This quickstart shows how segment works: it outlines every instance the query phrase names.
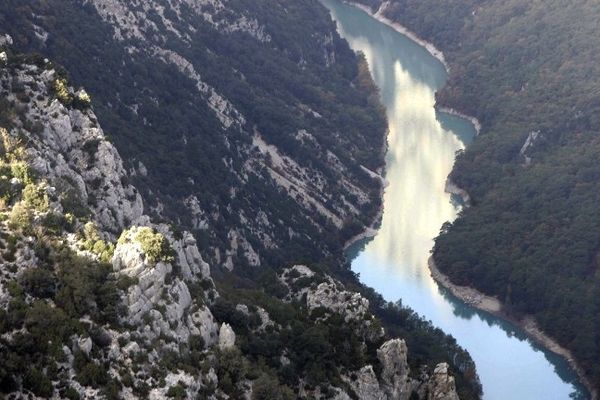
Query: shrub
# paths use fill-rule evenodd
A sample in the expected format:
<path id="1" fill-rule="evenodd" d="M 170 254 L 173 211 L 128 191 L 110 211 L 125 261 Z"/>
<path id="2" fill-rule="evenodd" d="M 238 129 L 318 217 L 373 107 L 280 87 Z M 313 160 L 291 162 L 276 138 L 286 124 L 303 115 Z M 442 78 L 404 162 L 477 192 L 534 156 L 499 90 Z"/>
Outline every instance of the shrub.
<path id="1" fill-rule="evenodd" d="M 70 400 L 79 400 L 80 398 L 80 396 L 76 389 L 74 389 L 74 388 L 70 386 L 65 390 L 64 397 Z"/>
<path id="2" fill-rule="evenodd" d="M 139 242 L 149 262 L 154 263 L 159 261 L 168 262 L 174 261 L 173 252 L 165 237 L 160 233 L 148 227 L 140 227 L 134 239 Z"/>
<path id="3" fill-rule="evenodd" d="M 68 317 L 63 310 L 57 307 L 53 307 L 41 301 L 37 301 L 26 311 L 25 320 L 25 326 L 32 337 L 38 345 L 45 345 L 50 341 L 60 342 L 65 340 L 69 335 L 73 333 L 73 328 Z"/>
<path id="4" fill-rule="evenodd" d="M 52 273 L 45 269 L 39 267 L 37 268 L 31 268 L 26 270 L 21 277 L 21 284 L 25 291 L 35 297 L 45 298 L 49 298 L 55 293 L 55 279 Z"/>
<path id="5" fill-rule="evenodd" d="M 82 367 L 78 374 L 76 378 L 82 385 L 87 386 L 91 386 L 95 388 L 105 385 L 109 382 L 110 378 L 106 370 L 101 366 L 90 361 Z"/>
<path id="6" fill-rule="evenodd" d="M 103 263 L 110 263 L 113 256 L 115 247 L 114 244 L 102 240 L 97 227 L 92 221 L 85 224 L 83 231 L 84 240 L 82 246 L 82 248 L 96 254 Z"/>
<path id="7" fill-rule="evenodd" d="M 90 107 L 91 105 L 91 98 L 89 94 L 83 89 L 82 89 L 77 92 L 76 92 L 74 97 L 72 97 L 72 101 L 73 107 L 78 108 L 76 109 L 84 110 Z"/>
<path id="8" fill-rule="evenodd" d="M 252 397 L 253 400 L 292 400 L 295 398 L 294 393 L 288 386 L 280 385 L 279 381 L 274 377 L 264 374 L 257 380 L 256 380 L 253 386 Z"/>
<path id="9" fill-rule="evenodd" d="M 176 386 L 172 386 L 168 389 L 167 394 L 168 397 L 177 399 L 178 400 L 182 400 L 186 398 L 187 394 L 185 386 L 182 382 L 179 382 Z"/>
<path id="10" fill-rule="evenodd" d="M 40 212 L 47 212 L 49 205 L 49 199 L 48 194 L 46 189 L 46 185 L 42 184 L 37 184 L 29 183 L 24 187 L 22 194 L 23 198 L 23 202 L 29 207 L 34 209 Z"/>
<path id="11" fill-rule="evenodd" d="M 52 383 L 41 371 L 34 367 L 32 367 L 25 375 L 23 381 L 23 386 L 28 389 L 32 391 L 35 395 L 42 397 L 48 398 L 52 396 L 53 392 L 53 387 Z"/>
<path id="12" fill-rule="evenodd" d="M 33 216 L 29 208 L 26 207 L 23 202 L 19 202 L 14 205 L 10 213 L 9 218 L 9 227 L 15 230 L 19 230 L 25 234 L 29 234 L 31 231 L 31 227 Z"/>
<path id="13" fill-rule="evenodd" d="M 248 362 L 242 355 L 238 348 L 231 349 L 220 351 L 217 355 L 217 374 L 220 388 L 226 393 L 235 397 L 239 394 L 237 390 L 236 384 L 244 379 L 248 371 Z"/>
<path id="14" fill-rule="evenodd" d="M 73 227 L 74 221 L 68 214 L 64 216 L 60 214 L 52 213 L 48 213 L 43 219 L 42 223 L 45 228 L 52 233 L 56 235 L 61 234 L 63 230 L 72 231 Z"/>
<path id="15" fill-rule="evenodd" d="M 66 106 L 70 105 L 73 99 L 71 94 L 69 93 L 68 86 L 66 79 L 58 78 L 53 83 L 53 87 L 54 93 L 57 98 L 62 104 Z"/>
<path id="16" fill-rule="evenodd" d="M 28 184 L 32 182 L 32 175 L 29 167 L 26 163 L 21 161 L 11 163 L 11 172 L 12 176 L 20 180 L 24 184 Z"/>

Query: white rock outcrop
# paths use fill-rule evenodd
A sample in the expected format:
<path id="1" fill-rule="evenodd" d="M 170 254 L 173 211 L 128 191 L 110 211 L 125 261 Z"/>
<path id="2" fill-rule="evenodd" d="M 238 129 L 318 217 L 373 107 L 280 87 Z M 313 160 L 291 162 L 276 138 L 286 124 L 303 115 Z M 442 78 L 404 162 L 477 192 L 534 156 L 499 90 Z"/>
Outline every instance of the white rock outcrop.
<path id="1" fill-rule="evenodd" d="M 140 195 L 134 187 L 127 183 L 128 179 L 121 159 L 115 147 L 107 141 L 102 130 L 98 125 L 96 116 L 91 109 L 82 110 L 66 107 L 56 98 L 48 105 L 47 93 L 52 93 L 52 86 L 57 76 L 55 70 L 43 70 L 34 65 L 24 65 L 16 71 L 13 82 L 23 85 L 30 99 L 27 118 L 37 131 L 28 135 L 27 151 L 31 166 L 40 176 L 44 176 L 60 193 L 70 193 L 74 202 L 90 208 L 94 213 L 94 219 L 102 230 L 114 236 L 131 223 L 139 219 L 143 213 L 143 203 Z M 19 101 L 10 91 L 6 98 L 10 101 Z M 16 135 L 16 128 L 10 133 Z M 33 76 L 37 76 L 33 86 Z"/>
<path id="2" fill-rule="evenodd" d="M 357 329 L 361 335 L 371 341 L 378 339 L 384 335 L 384 329 L 376 326 L 369 311 L 369 301 L 356 292 L 347 291 L 341 283 L 326 275 L 318 276 L 305 265 L 297 265 L 283 270 L 279 277 L 280 282 L 288 288 L 289 292 L 287 300 L 305 301 L 306 307 L 310 310 L 324 309 L 331 313 L 342 315 L 345 321 L 357 324 Z"/>
<path id="3" fill-rule="evenodd" d="M 377 351 L 377 355 L 382 367 L 381 378 L 383 391 L 387 394 L 388 399 L 408 399 L 415 387 L 413 382 L 409 377 L 410 370 L 408 366 L 407 357 L 408 350 L 405 341 L 400 339 L 393 339 L 384 343 Z"/>
<path id="4" fill-rule="evenodd" d="M 231 348 L 235 346 L 236 337 L 234 332 L 230 325 L 226 323 L 223 323 L 220 328 L 219 335 L 218 347 L 222 350 L 226 350 Z"/>

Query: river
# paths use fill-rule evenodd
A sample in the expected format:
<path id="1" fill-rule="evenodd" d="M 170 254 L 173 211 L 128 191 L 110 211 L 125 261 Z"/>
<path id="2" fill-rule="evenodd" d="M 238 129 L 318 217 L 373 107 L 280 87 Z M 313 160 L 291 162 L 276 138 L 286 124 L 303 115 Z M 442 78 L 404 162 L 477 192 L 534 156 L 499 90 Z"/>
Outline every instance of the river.
<path id="1" fill-rule="evenodd" d="M 467 349 L 476 363 L 486 400 L 541 400 L 586 399 L 588 395 L 565 360 L 541 348 L 527 339 L 521 330 L 497 318 L 466 305 L 438 286 L 430 276 L 427 262 L 433 242 L 444 222 L 454 220 L 461 206 L 459 201 L 445 192 L 445 181 L 452 168 L 456 152 L 462 150 L 475 137 L 475 128 L 468 120 L 435 111 L 434 92 L 444 85 L 447 76 L 444 66 L 421 46 L 360 10 L 336 0 L 321 0 L 337 23 L 340 35 L 348 41 L 353 49 L 364 53 L 386 109 L 389 122 L 387 165 L 383 220 L 376 237 L 351 249 L 352 269 L 359 274 L 362 282 L 374 288 L 389 301 L 400 301 L 455 338 L 460 345 Z"/>

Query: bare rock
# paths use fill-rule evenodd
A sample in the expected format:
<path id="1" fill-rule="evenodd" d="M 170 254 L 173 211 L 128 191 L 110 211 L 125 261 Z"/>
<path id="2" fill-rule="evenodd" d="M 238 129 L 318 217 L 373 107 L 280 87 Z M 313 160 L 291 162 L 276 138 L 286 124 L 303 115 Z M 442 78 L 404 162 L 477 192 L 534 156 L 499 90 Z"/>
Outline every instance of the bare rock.
<path id="1" fill-rule="evenodd" d="M 408 399 L 413 391 L 413 384 L 409 376 L 410 371 L 407 360 L 407 347 L 405 341 L 401 339 L 393 339 L 386 342 L 378 349 L 377 354 L 379 360 L 383 368 L 381 374 L 382 388 L 388 396 L 389 399 Z"/>
<path id="2" fill-rule="evenodd" d="M 378 380 L 372 366 L 371 365 L 367 365 L 351 375 L 351 377 L 346 377 L 345 381 L 350 385 L 360 400 L 387 400 L 388 398 L 381 388 Z"/>
<path id="3" fill-rule="evenodd" d="M 236 337 L 234 332 L 230 325 L 224 322 L 221 326 L 219 333 L 219 341 L 218 343 L 219 349 L 224 350 L 229 349 L 235 346 L 235 341 Z"/>
<path id="4" fill-rule="evenodd" d="M 455 381 L 454 377 L 450 376 L 448 371 L 449 367 L 447 363 L 441 363 L 436 366 L 433 374 L 428 383 L 428 387 L 427 400 L 460 400 L 456 391 Z"/>
<path id="5" fill-rule="evenodd" d="M 92 342 L 91 338 L 87 337 L 85 338 L 79 338 L 77 343 L 79 350 L 83 352 L 84 354 L 89 355 L 92 349 Z"/>

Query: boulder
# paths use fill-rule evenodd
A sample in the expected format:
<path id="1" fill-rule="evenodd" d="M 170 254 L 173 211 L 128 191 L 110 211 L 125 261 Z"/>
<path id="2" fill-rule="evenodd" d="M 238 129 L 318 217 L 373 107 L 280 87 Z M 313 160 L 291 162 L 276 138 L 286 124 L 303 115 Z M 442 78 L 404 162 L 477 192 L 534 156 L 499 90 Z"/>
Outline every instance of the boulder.
<path id="1" fill-rule="evenodd" d="M 236 337 L 234 332 L 230 325 L 224 322 L 221 326 L 219 333 L 219 339 L 218 343 L 219 349 L 224 350 L 234 347 Z"/>

